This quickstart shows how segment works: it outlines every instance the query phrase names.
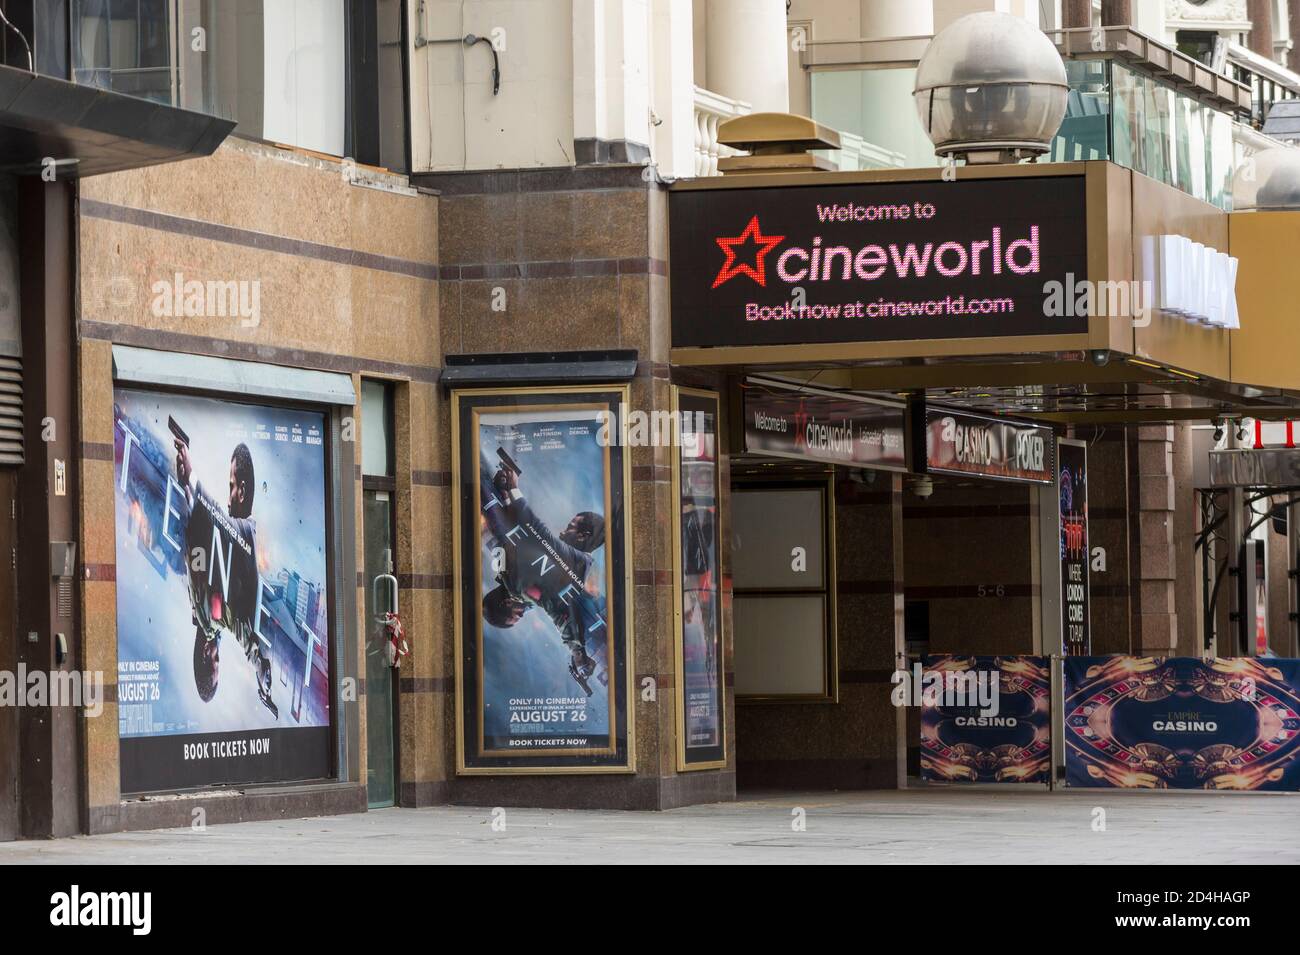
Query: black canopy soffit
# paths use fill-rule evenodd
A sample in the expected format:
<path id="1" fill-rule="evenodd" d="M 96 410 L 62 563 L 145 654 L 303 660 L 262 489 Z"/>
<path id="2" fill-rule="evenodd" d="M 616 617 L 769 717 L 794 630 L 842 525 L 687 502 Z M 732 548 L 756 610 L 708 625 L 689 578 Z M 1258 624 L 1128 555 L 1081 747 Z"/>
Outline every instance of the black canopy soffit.
<path id="1" fill-rule="evenodd" d="M 210 155 L 234 128 L 235 122 L 7 66 L 0 66 L 0 169 L 15 174 L 39 174 L 52 158 L 58 178 L 76 178 Z"/>

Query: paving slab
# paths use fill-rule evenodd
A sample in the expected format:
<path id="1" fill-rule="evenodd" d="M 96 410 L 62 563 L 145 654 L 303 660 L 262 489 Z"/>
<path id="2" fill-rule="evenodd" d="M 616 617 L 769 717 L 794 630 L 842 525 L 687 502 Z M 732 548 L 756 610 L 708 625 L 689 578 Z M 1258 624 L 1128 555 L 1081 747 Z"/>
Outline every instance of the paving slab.
<path id="1" fill-rule="evenodd" d="M 650 813 L 444 806 L 292 820 L 213 825 L 198 833 L 188 828 L 0 844 L 0 863 L 183 864 L 525 863 L 958 864 L 1040 863 L 1085 864 L 1300 864 L 1300 795 L 1280 794 L 1153 792 L 1045 792 L 947 788 L 936 790 L 786 793 L 743 796 L 739 801 Z"/>

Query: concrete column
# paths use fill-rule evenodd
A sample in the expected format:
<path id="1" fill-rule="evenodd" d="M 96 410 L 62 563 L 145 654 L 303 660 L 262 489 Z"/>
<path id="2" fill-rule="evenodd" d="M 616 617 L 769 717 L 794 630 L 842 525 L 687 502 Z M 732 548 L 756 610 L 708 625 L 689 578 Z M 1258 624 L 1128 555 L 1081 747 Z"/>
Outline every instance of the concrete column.
<path id="1" fill-rule="evenodd" d="M 1288 54 L 1288 67 L 1293 70 L 1300 70 L 1300 0 L 1289 0 L 1288 9 L 1289 35 L 1293 42 L 1292 48 Z"/>
<path id="2" fill-rule="evenodd" d="M 786 45 L 787 39 L 784 0 L 710 0 L 707 11 L 707 86 L 712 92 L 751 103 L 755 112 L 787 112 L 789 108 L 788 66 Z"/>
<path id="3" fill-rule="evenodd" d="M 575 161 L 580 165 L 608 162 L 643 162 L 649 157 L 652 26 L 649 0 L 573 0 L 573 100 Z"/>
<path id="4" fill-rule="evenodd" d="M 1103 0 L 1101 9 L 1102 25 L 1107 26 L 1130 26 L 1133 22 L 1131 0 Z"/>
<path id="5" fill-rule="evenodd" d="M 1090 27 L 1092 10 L 1091 0 L 1062 0 L 1062 16 L 1063 24 L 1066 29 L 1086 27 Z"/>
<path id="6" fill-rule="evenodd" d="M 873 39 L 882 38 L 931 35 L 934 31 L 935 18 L 932 5 L 914 0 L 864 0 L 861 4 L 860 36 Z"/>
<path id="7" fill-rule="evenodd" d="M 1248 37 L 1248 46 L 1254 52 L 1271 60 L 1274 54 L 1273 47 L 1272 0 L 1247 0 L 1247 14 L 1252 24 Z"/>
<path id="8" fill-rule="evenodd" d="M 695 130 L 693 49 L 694 45 L 692 12 L 689 6 L 669 0 L 652 0 L 653 44 L 652 71 L 655 118 L 660 124 L 651 128 L 653 158 L 662 176 L 681 178 L 695 175 Z"/>
<path id="9" fill-rule="evenodd" d="M 1171 655 L 1177 648 L 1177 615 L 1175 606 L 1176 556 L 1174 544 L 1175 508 L 1173 454 L 1174 430 L 1170 425 L 1138 426 L 1134 446 L 1136 462 L 1135 474 L 1136 494 L 1129 498 L 1137 504 L 1135 527 L 1138 559 L 1133 571 L 1136 619 L 1133 633 L 1134 653 Z"/>

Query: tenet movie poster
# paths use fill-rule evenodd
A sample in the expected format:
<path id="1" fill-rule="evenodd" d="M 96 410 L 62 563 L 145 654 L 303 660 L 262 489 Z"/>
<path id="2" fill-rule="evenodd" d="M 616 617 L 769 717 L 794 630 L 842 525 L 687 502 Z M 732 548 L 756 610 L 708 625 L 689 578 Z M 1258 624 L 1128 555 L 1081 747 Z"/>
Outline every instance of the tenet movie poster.
<path id="1" fill-rule="evenodd" d="M 1167 657 L 1106 656 L 1064 659 L 1066 764 L 1067 785 L 1077 787 L 1295 791 L 1300 789 L 1300 660 L 1258 657 L 1200 659 Z"/>
<path id="2" fill-rule="evenodd" d="M 325 415 L 317 412 L 118 388 L 115 392 L 115 498 L 118 685 L 122 791 L 130 793 L 331 776 L 331 680 L 327 575 Z"/>
<path id="3" fill-rule="evenodd" d="M 461 728 L 465 769 L 623 767 L 628 760 L 625 628 L 623 623 L 622 494 L 623 449 L 619 441 L 619 394 L 527 392 L 508 395 L 461 396 L 458 404 L 462 517 Z"/>
<path id="4" fill-rule="evenodd" d="M 677 657 L 680 682 L 678 732 L 679 770 L 725 765 L 725 702 L 719 550 L 718 499 L 718 400 L 716 395 L 677 389 L 679 419 L 676 458 L 679 508 L 675 535 L 681 562 Z"/>

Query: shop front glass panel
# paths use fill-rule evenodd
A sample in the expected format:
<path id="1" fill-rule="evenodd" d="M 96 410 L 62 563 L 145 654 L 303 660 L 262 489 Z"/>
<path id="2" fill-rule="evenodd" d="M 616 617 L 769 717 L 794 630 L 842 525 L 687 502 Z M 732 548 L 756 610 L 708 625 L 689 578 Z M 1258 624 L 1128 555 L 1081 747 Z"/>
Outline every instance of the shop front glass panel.
<path id="1" fill-rule="evenodd" d="M 364 578 L 367 582 L 365 597 L 366 629 L 366 672 L 367 744 L 366 775 L 369 806 L 373 808 L 393 805 L 395 801 L 394 711 L 393 670 L 389 664 L 388 643 L 382 610 L 375 602 L 379 592 L 375 584 L 376 578 L 392 573 L 391 563 L 393 551 L 391 494 L 387 491 L 368 489 L 363 492 Z"/>

